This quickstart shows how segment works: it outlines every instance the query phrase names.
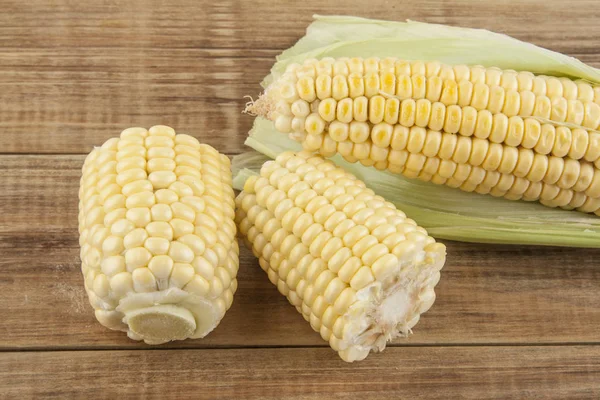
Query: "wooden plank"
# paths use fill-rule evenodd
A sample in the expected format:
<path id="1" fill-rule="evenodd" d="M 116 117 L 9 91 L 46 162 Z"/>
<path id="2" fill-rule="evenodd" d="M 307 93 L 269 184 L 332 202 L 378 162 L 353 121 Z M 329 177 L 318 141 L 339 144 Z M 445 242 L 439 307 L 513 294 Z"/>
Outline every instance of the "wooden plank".
<path id="1" fill-rule="evenodd" d="M 409 19 L 494 30 L 575 56 L 594 65 L 600 65 L 600 58 L 593 40 L 600 32 L 594 13 L 595 0 L 580 0 L 573 2 L 539 0 L 491 2 L 464 0 L 448 2 L 425 0 L 399 6 L 383 0 L 368 2 L 357 0 L 346 1 L 343 8 L 327 2 L 309 3 L 293 7 L 289 3 L 260 0 L 251 2 L 178 0 L 166 3 L 156 0 L 116 1 L 108 3 L 75 3 L 65 0 L 36 0 L 31 2 L 5 1 L 0 16 L 0 46 L 3 50 L 0 59 L 0 153 L 83 153 L 130 126 L 148 126 L 159 123 L 171 125 L 180 131 L 190 133 L 226 152 L 236 153 L 244 150 L 243 140 L 253 120 L 241 114 L 247 94 L 256 95 L 260 90 L 259 83 L 272 65 L 275 55 L 292 44 L 302 36 L 314 13 L 335 14 L 351 11 L 361 16 L 397 20 Z"/>
<path id="2" fill-rule="evenodd" d="M 303 33 L 315 14 L 327 15 L 352 14 L 364 17 L 394 20 L 414 20 L 487 29 L 512 34 L 526 40 L 535 40 L 538 44 L 567 50 L 584 49 L 596 51 L 593 40 L 585 40 L 593 36 L 596 28 L 595 0 L 579 0 L 568 2 L 553 0 L 506 0 L 499 2 L 471 0 L 435 1 L 426 0 L 396 4 L 381 0 L 367 2 L 360 0 L 347 0 L 344 4 L 313 1 L 297 4 L 259 0 L 251 2 L 227 0 L 216 3 L 210 1 L 176 0 L 166 3 L 159 0 L 116 0 L 109 3 L 74 3 L 67 0 L 34 0 L 25 4 L 15 0 L 5 2 L 0 20 L 0 46 L 4 48 L 35 47 L 59 48 L 72 47 L 198 48 L 281 49 L 291 46 Z"/>
<path id="3" fill-rule="evenodd" d="M 0 156 L 0 288 L 4 306 L 0 308 L 0 349 L 91 348 L 127 348 L 147 346 L 128 340 L 123 333 L 108 331 L 95 321 L 83 290 L 80 272 L 77 226 L 77 193 L 82 156 Z M 600 308 L 591 305 L 600 304 L 598 285 L 600 279 L 599 250 L 568 249 L 520 246 L 497 246 L 447 242 L 449 257 L 437 290 L 438 301 L 417 326 L 409 339 L 398 341 L 397 345 L 487 343 L 598 343 L 598 327 L 600 323 Z M 242 250 L 239 286 L 233 306 L 219 327 L 205 339 L 172 343 L 162 347 L 327 346 L 268 281 L 249 252 Z"/>
<path id="4" fill-rule="evenodd" d="M 262 52 L 239 54 L 231 50 L 201 50 L 59 49 L 38 49 L 25 51 L 18 49 L 5 52 L 0 67 L 0 153 L 86 153 L 111 137 L 118 136 L 122 129 L 132 126 L 170 125 L 180 132 L 190 134 L 224 152 L 237 153 L 246 150 L 243 143 L 253 121 L 252 117 L 241 114 L 246 102 L 245 95 L 257 95 L 261 90 L 259 83 L 268 72 L 274 52 Z M 268 54 L 270 58 L 260 58 L 262 54 Z"/>
<path id="5" fill-rule="evenodd" d="M 88 397 L 103 398 L 163 398 L 167 394 L 176 398 L 191 397 L 201 399 L 228 398 L 261 399 L 361 399 L 400 398 L 423 399 L 497 399 L 516 398 L 539 399 L 591 399 L 600 396 L 600 346 L 524 347 L 433 347 L 393 348 L 355 364 L 347 364 L 338 359 L 336 354 L 327 349 L 274 349 L 131 351 L 23 352 L 0 353 L 0 393 L 12 398 L 38 398 L 45 397 L 72 398 Z"/>

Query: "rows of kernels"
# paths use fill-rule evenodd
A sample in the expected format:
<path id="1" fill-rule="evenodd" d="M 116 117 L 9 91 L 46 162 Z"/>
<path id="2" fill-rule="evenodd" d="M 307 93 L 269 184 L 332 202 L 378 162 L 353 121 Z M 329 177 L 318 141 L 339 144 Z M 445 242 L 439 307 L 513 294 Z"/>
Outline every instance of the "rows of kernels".
<path id="1" fill-rule="evenodd" d="M 223 313 L 230 305 L 236 285 L 238 250 L 235 242 L 234 199 L 228 158 L 209 146 L 202 145 L 193 137 L 175 133 L 172 128 L 156 126 L 149 130 L 134 128 L 123 131 L 119 139 L 112 139 L 90 153 L 84 164 L 80 193 L 80 234 L 82 266 L 86 288 L 95 309 L 107 309 L 97 299 L 107 303 L 113 309 L 123 297 L 132 292 L 150 292 L 175 287 L 212 299 Z"/>
<path id="2" fill-rule="evenodd" d="M 514 91 L 518 92 L 531 91 L 537 96 L 562 97 L 568 100 L 579 100 L 583 102 L 594 102 L 600 105 L 600 87 L 595 87 L 584 81 L 573 81 L 567 78 L 558 78 L 540 75 L 536 76 L 529 72 L 517 72 L 513 70 L 501 70 L 494 67 L 486 68 L 479 66 L 456 65 L 452 66 L 438 62 L 408 61 L 389 57 L 384 59 L 372 58 L 363 59 L 359 58 L 342 58 L 338 59 L 326 58 L 319 60 L 314 59 L 306 60 L 302 66 L 295 64 L 290 65 L 285 74 L 293 83 L 304 77 L 316 79 L 322 76 L 362 77 L 373 76 L 386 86 L 391 87 L 393 81 L 406 83 L 406 79 L 421 76 L 428 79 L 438 78 L 442 81 L 469 82 L 473 84 L 484 84 L 490 86 L 497 86 L 507 91 Z M 361 84 L 358 80 L 354 86 L 359 88 Z"/>
<path id="3" fill-rule="evenodd" d="M 342 317 L 355 300 L 356 292 L 376 280 L 385 281 L 402 262 L 413 260 L 416 254 L 434 243 L 425 231 L 384 199 L 376 195 L 353 176 L 318 157 L 303 152 L 298 154 L 284 153 L 275 161 L 266 163 L 261 170 L 261 176 L 249 178 L 237 200 L 237 220 L 240 230 L 272 282 L 336 351 L 340 349 L 345 321 Z M 411 240 L 416 234 L 423 235 L 424 240 Z"/>
<path id="4" fill-rule="evenodd" d="M 593 184 L 596 189 L 593 197 L 582 191 L 576 191 L 591 185 L 589 178 L 577 179 L 575 185 L 570 185 L 574 181 L 573 175 L 560 172 L 556 173 L 552 172 L 553 177 L 559 176 L 560 180 L 555 183 L 548 183 L 540 180 L 532 181 L 527 177 L 516 176 L 512 173 L 504 173 L 496 171 L 488 171 L 481 167 L 477 167 L 467 164 L 460 164 L 450 160 L 442 160 L 436 157 L 426 157 L 422 155 L 418 155 L 421 159 L 419 163 L 410 163 L 412 154 L 402 151 L 406 155 L 399 164 L 390 164 L 389 169 L 406 176 L 458 188 L 469 192 L 474 191 L 481 194 L 488 194 L 513 200 L 539 201 L 548 206 L 569 209 L 576 209 L 583 212 L 593 212 L 600 216 L 600 203 L 597 199 L 598 178 L 594 175 Z M 559 186 L 571 186 L 571 189 L 564 189 Z M 587 168 L 591 168 L 590 164 L 585 164 Z"/>
<path id="5" fill-rule="evenodd" d="M 404 90 L 395 97 L 384 97 L 386 92 L 374 90 L 371 96 L 355 91 L 351 92 L 361 96 L 347 97 L 347 90 L 340 94 L 322 98 L 318 108 L 318 115 L 324 122 L 329 122 L 337 118 L 344 123 L 353 120 L 375 123 L 385 120 L 389 123 L 400 123 L 409 127 L 415 123 L 415 117 L 421 116 L 422 124 L 428 124 L 433 130 L 439 124 L 443 124 L 447 108 L 459 111 L 464 107 L 471 107 L 478 111 L 488 111 L 492 114 L 502 114 L 508 117 L 533 117 L 579 125 L 585 128 L 595 130 L 600 127 L 600 105 L 592 102 L 583 102 L 579 100 L 567 100 L 561 97 L 536 96 L 531 92 L 504 91 L 499 85 L 491 88 L 484 84 L 478 84 L 472 89 L 467 81 L 458 85 L 453 81 L 446 81 L 443 92 L 440 85 L 439 95 L 437 90 L 408 92 Z M 293 102 L 291 108 L 292 116 L 279 114 L 275 119 L 278 128 L 284 132 L 309 130 L 305 125 L 310 109 L 310 99 L 298 99 Z M 429 114 L 432 108 L 438 110 L 438 114 Z M 421 101 L 420 108 L 415 107 L 415 101 Z M 425 114 L 417 113 L 417 110 L 426 110 Z M 330 92 L 324 92 L 326 96 Z"/>
<path id="6" fill-rule="evenodd" d="M 597 169 L 593 167 L 591 163 L 570 158 L 563 160 L 565 154 L 547 155 L 536 153 L 531 149 L 513 147 L 490 142 L 485 139 L 461 136 L 415 127 L 409 128 L 384 124 L 378 124 L 373 127 L 369 135 L 368 127 L 361 125 L 350 131 L 346 130 L 342 136 L 337 129 L 321 135 L 309 135 L 303 143 L 304 148 L 309 151 L 317 151 L 327 157 L 338 153 L 351 162 L 358 161 L 366 165 L 374 163 L 381 169 L 390 168 L 394 170 L 406 163 L 424 165 L 426 157 L 436 157 L 442 160 L 452 161 L 458 164 L 467 164 L 487 170 L 523 177 L 533 182 L 542 181 L 552 184 L 556 184 L 563 189 L 574 188 L 593 197 L 599 192 L 596 182 Z M 323 146 L 329 142 L 332 146 Z M 441 169 L 448 164 L 441 164 Z M 427 171 L 432 174 L 438 171 Z"/>
<path id="7" fill-rule="evenodd" d="M 469 106 L 462 108 L 456 105 L 446 106 L 439 102 L 432 103 L 425 99 L 418 100 L 408 99 L 401 101 L 393 98 L 385 99 L 381 96 L 376 96 L 369 100 L 365 96 L 354 100 L 347 98 L 337 102 L 330 98 L 321 102 L 316 113 L 311 113 L 298 124 L 296 131 L 316 135 L 329 131 L 338 142 L 343 141 L 353 129 L 359 127 L 364 131 L 364 127 L 380 130 L 382 123 L 388 131 L 397 124 L 407 127 L 417 126 L 450 133 L 458 133 L 464 136 L 473 136 L 496 143 L 505 143 L 510 146 L 534 149 L 541 154 L 551 153 L 559 157 L 569 156 L 574 159 L 584 158 L 588 161 L 595 162 L 600 155 L 600 133 L 562 126 L 555 126 L 550 123 L 542 123 L 535 117 L 508 116 L 504 114 L 493 114 L 487 110 L 478 110 Z M 292 126 L 283 127 L 276 122 L 276 128 L 292 130 Z"/>

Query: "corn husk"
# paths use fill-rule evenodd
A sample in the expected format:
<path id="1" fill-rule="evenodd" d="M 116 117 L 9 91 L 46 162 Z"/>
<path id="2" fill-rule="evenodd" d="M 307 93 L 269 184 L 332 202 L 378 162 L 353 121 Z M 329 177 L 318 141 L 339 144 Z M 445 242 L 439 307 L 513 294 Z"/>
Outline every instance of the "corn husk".
<path id="1" fill-rule="evenodd" d="M 600 70 L 587 65 L 574 58 L 502 35 L 484 30 L 453 27 L 409 21 L 405 22 L 378 21 L 353 17 L 333 16 L 315 16 L 315 21 L 308 27 L 306 35 L 291 48 L 283 52 L 262 84 L 266 87 L 283 72 L 288 65 L 312 58 L 355 56 L 400 57 L 405 59 L 434 60 L 451 64 L 494 66 L 504 69 L 525 70 L 541 74 L 585 80 L 596 84 L 600 83 Z M 474 193 L 469 193 L 443 186 L 408 178 L 356 164 L 350 164 L 337 155 L 333 161 L 357 176 L 378 194 L 392 202 L 436 238 L 472 242 L 547 245 L 600 248 L 600 218 L 578 212 L 547 208 L 541 204 L 510 200 Z M 263 162 L 286 150 L 301 150 L 301 145 L 275 130 L 272 122 L 258 116 L 245 143 L 256 151 L 234 157 L 234 167 L 237 171 L 234 186 L 240 190 L 246 178 L 258 171 Z"/>

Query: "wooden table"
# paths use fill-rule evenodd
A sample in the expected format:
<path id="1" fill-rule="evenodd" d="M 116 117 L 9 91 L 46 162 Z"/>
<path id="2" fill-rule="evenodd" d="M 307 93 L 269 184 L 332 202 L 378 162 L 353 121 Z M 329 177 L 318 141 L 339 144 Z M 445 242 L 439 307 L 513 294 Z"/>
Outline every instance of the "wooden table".
<path id="1" fill-rule="evenodd" d="M 279 399 L 284 398 L 441 398 L 515 398 L 598 399 L 600 392 L 600 251 L 520 246 L 496 246 L 447 242 L 449 258 L 437 289 L 438 301 L 416 327 L 414 335 L 359 363 L 344 364 L 268 281 L 249 252 L 242 250 L 238 289 L 233 306 L 218 328 L 204 340 L 190 340 L 152 347 L 129 340 L 123 333 L 110 331 L 97 324 L 85 295 L 78 254 L 77 195 L 83 155 L 129 126 L 171 125 L 231 155 L 244 151 L 243 141 L 253 119 L 241 114 L 245 94 L 256 94 L 276 55 L 301 37 L 313 14 L 348 13 L 376 18 L 409 19 L 491 29 L 574 56 L 600 67 L 600 12 L 596 0 L 407 1 L 347 0 L 336 6 L 313 0 L 292 7 L 273 1 L 137 0 L 133 1 L 1 0 L 0 5 L 0 313 L 0 398 L 166 397 Z"/>

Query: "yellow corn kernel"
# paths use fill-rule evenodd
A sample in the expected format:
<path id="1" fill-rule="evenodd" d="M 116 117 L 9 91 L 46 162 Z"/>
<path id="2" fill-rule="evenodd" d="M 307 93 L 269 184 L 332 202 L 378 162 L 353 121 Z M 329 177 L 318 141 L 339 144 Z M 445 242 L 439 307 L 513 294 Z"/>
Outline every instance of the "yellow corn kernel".
<path id="1" fill-rule="evenodd" d="M 444 131 L 450 133 L 458 133 L 461 127 L 462 115 L 462 110 L 459 106 L 455 105 L 447 106 L 445 120 L 443 128 Z"/>
<path id="2" fill-rule="evenodd" d="M 473 83 L 467 80 L 459 81 L 457 89 L 458 93 L 458 106 L 465 107 L 470 105 L 472 100 L 473 93 L 474 87 Z"/>
<path id="3" fill-rule="evenodd" d="M 536 146 L 540 139 L 542 127 L 539 121 L 535 119 L 531 118 L 526 118 L 524 122 L 524 134 L 523 138 L 521 142 L 521 146 L 528 149 L 532 149 Z"/>
<path id="4" fill-rule="evenodd" d="M 353 115 L 355 120 L 361 122 L 366 122 L 369 118 L 369 100 L 365 96 L 361 96 L 354 99 L 353 102 Z"/>
<path id="5" fill-rule="evenodd" d="M 443 83 L 442 79 L 436 76 L 426 78 L 426 98 L 433 103 L 439 101 L 442 91 L 442 87 Z"/>
<path id="6" fill-rule="evenodd" d="M 329 135 L 334 141 L 339 142 L 343 141 L 347 139 L 349 134 L 349 124 L 337 121 L 335 121 L 330 124 L 329 129 Z"/>
<path id="7" fill-rule="evenodd" d="M 362 143 L 366 141 L 370 136 L 370 132 L 369 125 L 365 122 L 360 122 L 354 121 L 350 123 L 349 132 L 349 138 L 352 142 L 357 143 Z"/>
<path id="8" fill-rule="evenodd" d="M 319 103 L 318 112 L 320 117 L 325 121 L 329 122 L 333 121 L 336 117 L 337 107 L 337 102 L 333 98 L 329 98 L 324 100 Z"/>
<path id="9" fill-rule="evenodd" d="M 455 152 L 458 140 L 456 135 L 445 133 L 442 136 L 441 146 L 438 155 L 442 160 L 450 160 Z"/>
<path id="10" fill-rule="evenodd" d="M 409 75 L 398 75 L 397 78 L 396 88 L 395 95 L 401 100 L 405 99 L 412 98 L 413 94 L 412 85 L 413 87 L 411 76 Z"/>
<path id="11" fill-rule="evenodd" d="M 416 74 L 411 77 L 412 85 L 412 98 L 416 100 L 425 98 L 426 94 L 426 80 L 425 76 L 420 74 Z"/>
<path id="12" fill-rule="evenodd" d="M 577 160 L 583 158 L 588 148 L 589 141 L 589 137 L 588 132 L 582 129 L 573 129 L 571 133 L 572 133 L 572 139 L 570 148 L 568 153 L 568 157 L 572 159 Z"/>
<path id="13" fill-rule="evenodd" d="M 396 125 L 393 130 L 392 137 L 390 145 L 393 150 L 404 150 L 407 144 L 409 135 L 410 133 L 410 129 L 406 127 L 400 125 Z"/>
<path id="14" fill-rule="evenodd" d="M 533 115 L 536 102 L 536 96 L 533 92 L 529 91 L 521 91 L 520 94 L 520 103 L 521 105 L 519 115 L 522 117 L 530 116 Z"/>
<path id="15" fill-rule="evenodd" d="M 296 89 L 299 97 L 304 100 L 308 102 L 313 102 L 316 98 L 315 83 L 313 78 L 309 76 L 304 76 L 300 78 L 296 84 Z"/>
<path id="16" fill-rule="evenodd" d="M 536 99 L 533 112 L 533 115 L 539 117 L 549 119 L 551 115 L 551 102 L 549 98 L 545 96 L 537 96 Z"/>
<path id="17" fill-rule="evenodd" d="M 510 146 L 519 146 L 523 140 L 525 127 L 524 122 L 522 118 L 517 116 L 509 118 L 508 129 L 507 137 L 506 138 L 505 143 Z"/>
<path id="18" fill-rule="evenodd" d="M 490 90 L 489 86 L 483 83 L 478 83 L 474 85 L 473 94 L 471 102 L 471 106 L 478 110 L 483 110 L 487 109 L 489 101 L 490 94 Z"/>
<path id="19" fill-rule="evenodd" d="M 469 106 L 462 108 L 462 119 L 460 124 L 459 133 L 464 136 L 472 136 L 475 132 L 478 113 L 473 107 Z"/>
<path id="20" fill-rule="evenodd" d="M 572 133 L 570 129 L 564 126 L 560 126 L 556 128 L 556 133 L 554 145 L 552 149 L 552 155 L 559 157 L 563 157 L 567 155 L 571 146 L 572 140 Z"/>
<path id="21" fill-rule="evenodd" d="M 474 136 L 481 139 L 486 139 L 489 137 L 493 123 L 493 116 L 488 110 L 482 110 L 478 112 L 477 120 L 475 128 Z"/>
<path id="22" fill-rule="evenodd" d="M 330 98 L 332 94 L 332 78 L 330 74 L 321 74 L 315 79 L 316 94 L 318 99 L 323 100 Z"/>
<path id="23" fill-rule="evenodd" d="M 515 169 L 517 165 L 517 162 L 519 158 L 519 150 L 515 147 L 505 146 L 503 152 L 502 158 L 498 168 L 498 172 L 505 174 L 512 174 Z"/>
<path id="24" fill-rule="evenodd" d="M 487 109 L 493 114 L 500 113 L 504 107 L 505 101 L 505 89 L 500 86 L 492 86 L 490 89 L 489 105 L 488 103 Z"/>
<path id="25" fill-rule="evenodd" d="M 446 108 L 441 102 L 436 102 L 432 104 L 430 119 L 428 125 L 430 129 L 434 130 L 438 130 L 438 131 L 442 129 L 444 125 L 446 112 Z"/>
<path id="26" fill-rule="evenodd" d="M 309 134 L 314 135 L 318 135 L 324 132 L 325 126 L 325 121 L 321 118 L 319 114 L 313 113 L 306 118 L 305 123 L 305 131 Z"/>
<path id="27" fill-rule="evenodd" d="M 517 91 L 513 90 L 507 90 L 505 97 L 504 105 L 502 109 L 502 113 L 509 117 L 515 116 L 519 114 L 521 106 L 521 95 Z"/>
<path id="28" fill-rule="evenodd" d="M 396 98 L 390 98 L 385 100 L 385 105 L 384 120 L 386 123 L 394 125 L 394 124 L 398 123 L 399 119 L 400 109 L 400 101 Z"/>
<path id="29" fill-rule="evenodd" d="M 533 88 L 533 80 L 534 76 L 531 72 L 523 71 L 517 74 L 518 87 L 518 91 L 522 92 L 523 91 L 531 91 Z"/>
<path id="30" fill-rule="evenodd" d="M 473 140 L 471 153 L 468 163 L 473 166 L 477 167 L 481 165 L 484 161 L 487 155 L 489 148 L 490 142 L 482 139 L 474 138 Z"/>
<path id="31" fill-rule="evenodd" d="M 376 124 L 383 121 L 383 119 L 385 112 L 385 98 L 381 96 L 377 95 L 369 99 L 369 109 L 368 107 L 369 120 L 372 124 Z"/>
<path id="32" fill-rule="evenodd" d="M 333 99 L 338 100 L 338 101 L 349 96 L 349 89 L 347 80 L 346 76 L 340 75 L 334 75 L 332 82 L 332 95 Z M 308 101 L 310 100 L 304 99 Z"/>
<path id="33" fill-rule="evenodd" d="M 393 95 L 395 94 L 396 84 L 396 77 L 394 73 L 390 72 L 384 72 L 380 74 L 380 81 L 381 89 L 380 87 L 381 92 L 385 93 L 389 95 Z"/>
<path id="34" fill-rule="evenodd" d="M 441 132 L 435 131 L 428 131 L 424 142 L 422 150 L 423 154 L 427 157 L 434 157 L 438 154 L 441 144 L 442 135 Z"/>
<path id="35" fill-rule="evenodd" d="M 401 102 L 400 107 L 399 124 L 407 127 L 411 127 L 415 124 L 416 112 L 416 104 L 415 100 L 411 99 L 406 99 Z M 426 118 L 429 120 L 429 113 Z"/>
<path id="36" fill-rule="evenodd" d="M 583 125 L 584 127 L 596 130 L 600 124 L 600 105 L 589 101 L 584 104 L 584 114 Z"/>
<path id="37" fill-rule="evenodd" d="M 379 74 L 372 72 L 366 74 L 364 79 L 365 81 L 365 95 L 369 98 L 380 94 L 380 79 Z"/>
<path id="38" fill-rule="evenodd" d="M 576 81 L 575 83 L 577 86 L 577 99 L 584 103 L 594 101 L 594 91 L 591 85 L 584 81 Z"/>
<path id="39" fill-rule="evenodd" d="M 470 80 L 474 85 L 478 83 L 484 84 L 485 83 L 486 75 L 486 70 L 484 67 L 480 66 L 474 66 L 470 68 Z"/>
<path id="40" fill-rule="evenodd" d="M 418 153 L 422 151 L 424 145 L 427 132 L 424 128 L 416 127 L 412 127 L 409 134 L 407 146 L 407 150 L 411 153 Z"/>
<path id="41" fill-rule="evenodd" d="M 562 174 L 564 169 L 564 159 L 559 157 L 552 156 L 548 158 L 548 168 L 546 174 L 543 179 L 543 182 L 547 184 L 554 185 L 558 180 Z"/>
<path id="42" fill-rule="evenodd" d="M 459 100 L 459 87 L 455 80 L 451 80 L 446 79 L 443 82 L 442 92 L 440 98 L 440 102 L 447 106 L 458 104 Z"/>
<path id="43" fill-rule="evenodd" d="M 353 119 L 353 103 L 352 99 L 348 98 L 344 98 L 337 103 L 336 112 L 336 119 L 341 122 L 346 123 L 350 123 Z"/>
<path id="44" fill-rule="evenodd" d="M 500 86 L 504 88 L 507 92 L 510 91 L 517 91 L 518 89 L 517 71 L 508 70 L 504 70 L 502 74 L 500 82 Z"/>
<path id="45" fill-rule="evenodd" d="M 503 143 L 507 139 L 507 135 L 509 130 L 509 120 L 507 116 L 503 114 L 495 114 L 492 119 L 493 120 L 492 125 L 491 132 L 489 136 L 489 140 L 494 143 Z"/>
<path id="46" fill-rule="evenodd" d="M 373 126 L 371 133 L 371 139 L 373 143 L 377 146 L 381 148 L 386 148 L 390 145 L 392 137 L 393 129 L 392 125 L 385 123 L 381 123 Z"/>
<path id="47" fill-rule="evenodd" d="M 426 99 L 420 99 L 415 102 L 414 120 L 414 124 L 420 127 L 426 127 L 429 123 L 432 110 L 432 105 L 430 101 Z M 410 117 L 403 123 L 402 118 L 404 117 L 401 110 L 401 115 L 400 124 L 404 124 L 410 122 Z M 411 111 L 409 107 L 406 112 Z"/>
<path id="48" fill-rule="evenodd" d="M 471 152 L 472 148 L 472 139 L 467 137 L 458 136 L 456 148 L 452 157 L 452 160 L 458 164 L 465 164 L 470 157 Z"/>
<path id="49" fill-rule="evenodd" d="M 584 119 L 585 115 L 585 111 L 584 106 L 582 102 L 578 100 L 567 100 L 567 117 L 566 121 L 573 124 L 581 125 Z"/>
<path id="50" fill-rule="evenodd" d="M 545 96 L 546 96 L 546 83 L 547 77 L 545 76 L 535 76 L 533 79 L 533 86 L 531 90 L 536 96 L 536 97 Z"/>

